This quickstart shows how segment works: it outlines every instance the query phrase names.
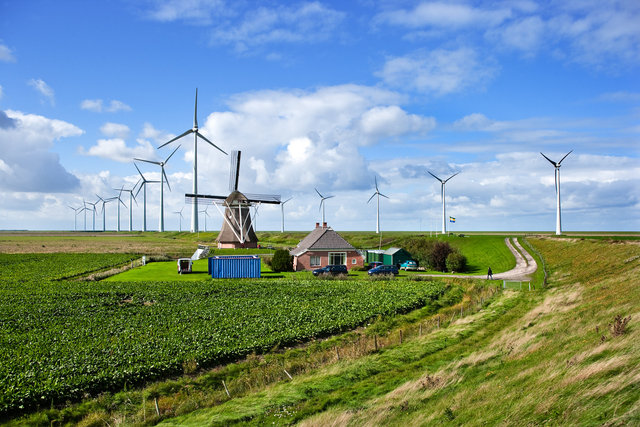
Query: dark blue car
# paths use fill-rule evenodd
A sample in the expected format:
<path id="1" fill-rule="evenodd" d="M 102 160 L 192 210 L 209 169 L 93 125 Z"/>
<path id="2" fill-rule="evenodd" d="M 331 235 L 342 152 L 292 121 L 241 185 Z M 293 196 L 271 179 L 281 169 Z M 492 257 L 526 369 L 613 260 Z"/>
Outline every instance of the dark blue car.
<path id="1" fill-rule="evenodd" d="M 398 275 L 398 270 L 396 266 L 394 265 L 380 265 L 368 271 L 369 276 L 380 275 Z"/>
<path id="2" fill-rule="evenodd" d="M 344 265 L 329 265 L 327 266 L 313 270 L 312 273 L 314 276 L 333 275 L 348 275 L 347 267 Z"/>

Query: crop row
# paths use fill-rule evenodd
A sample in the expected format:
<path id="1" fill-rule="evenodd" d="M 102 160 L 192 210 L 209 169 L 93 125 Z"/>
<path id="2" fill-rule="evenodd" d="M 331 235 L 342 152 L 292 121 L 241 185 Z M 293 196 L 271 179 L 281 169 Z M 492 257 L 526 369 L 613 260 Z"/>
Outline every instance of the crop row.
<path id="1" fill-rule="evenodd" d="M 18 282 L 2 279 L 0 292 L 0 413 L 19 412 L 30 407 L 43 406 L 109 390 L 113 390 L 182 372 L 185 363 L 209 366 L 257 352 L 361 325 L 372 317 L 403 312 L 423 305 L 443 294 L 446 285 L 436 282 L 401 281 L 328 281 L 279 279 L 184 282 L 94 282 L 27 280 Z M 75 255 L 80 263 L 84 255 Z M 52 272 L 51 277 L 60 277 L 59 273 Z"/>

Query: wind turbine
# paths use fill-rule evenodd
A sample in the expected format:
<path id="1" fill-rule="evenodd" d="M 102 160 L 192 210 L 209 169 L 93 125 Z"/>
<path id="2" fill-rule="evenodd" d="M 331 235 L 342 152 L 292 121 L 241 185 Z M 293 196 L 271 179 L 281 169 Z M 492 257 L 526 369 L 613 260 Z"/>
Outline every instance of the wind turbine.
<path id="1" fill-rule="evenodd" d="M 106 217 L 105 208 L 105 204 L 111 201 L 115 200 L 115 197 L 104 199 L 98 195 L 96 193 L 96 195 L 98 198 L 102 203 L 102 210 L 103 220 L 102 218 L 103 224 L 103 232 L 106 231 L 106 220 L 105 222 Z"/>
<path id="2" fill-rule="evenodd" d="M 132 224 L 132 207 L 134 200 L 137 206 L 137 201 L 134 194 L 132 193 L 134 192 L 136 187 L 140 184 L 141 180 L 139 179 L 137 183 L 131 188 L 133 189 L 122 189 L 123 192 L 128 192 L 130 193 L 129 216 L 129 231 L 133 231 Z"/>
<path id="3" fill-rule="evenodd" d="M 555 178 L 556 200 L 557 204 L 556 209 L 556 230 L 555 235 L 562 235 L 561 220 L 561 209 L 560 186 L 560 169 L 562 161 L 574 150 L 570 150 L 561 160 L 556 163 L 550 159 L 541 152 L 539 153 L 554 166 L 555 170 Z"/>
<path id="4" fill-rule="evenodd" d="M 212 146 L 226 155 L 227 153 L 213 143 L 199 132 L 197 120 L 197 87 L 196 90 L 195 103 L 193 128 L 186 131 L 180 135 L 159 146 L 158 149 L 163 147 L 191 133 L 194 133 L 194 150 L 193 173 L 193 193 L 195 196 L 194 202 L 192 206 L 191 227 L 191 232 L 198 232 L 198 204 L 197 197 L 198 193 L 197 182 L 197 149 L 198 137 L 200 137 Z"/>
<path id="5" fill-rule="evenodd" d="M 74 211 L 74 231 L 77 231 L 77 217 L 78 213 L 82 210 L 82 207 L 76 208 L 73 207 L 69 205 L 67 206 Z"/>
<path id="6" fill-rule="evenodd" d="M 144 186 L 143 197 L 143 231 L 147 232 L 146 219 L 146 184 L 151 183 L 159 183 L 162 181 L 155 181 L 147 180 L 141 172 L 135 163 L 134 164 L 138 172 L 141 177 L 141 183 L 139 188 L 135 195 L 137 197 L 140 191 Z"/>
<path id="7" fill-rule="evenodd" d="M 179 211 L 175 211 L 172 213 L 178 214 L 179 218 L 179 232 L 181 232 L 181 222 L 183 217 L 182 212 L 184 208 L 184 205 Z"/>
<path id="8" fill-rule="evenodd" d="M 164 212 L 163 201 L 164 197 L 163 194 L 164 182 L 166 181 L 168 187 L 171 192 L 170 185 L 164 169 L 165 165 L 168 161 L 175 153 L 179 149 L 181 145 L 179 145 L 165 160 L 160 162 L 136 158 L 133 160 L 141 161 L 158 165 L 161 167 L 161 177 L 160 184 L 161 182 L 160 197 L 160 205 L 159 228 L 159 232 L 164 232 Z"/>
<path id="9" fill-rule="evenodd" d="M 441 182 L 441 187 L 442 209 L 442 234 L 446 236 L 446 218 L 445 197 L 445 183 L 458 174 L 459 172 L 452 175 L 448 178 L 444 180 L 441 179 L 429 171 L 426 171 L 436 179 Z"/>
<path id="10" fill-rule="evenodd" d="M 378 186 L 377 183 L 377 177 L 374 177 L 376 190 L 370 198 L 367 203 L 368 203 L 372 200 L 374 196 L 377 196 L 377 206 L 376 227 L 376 233 L 379 234 L 380 230 L 380 196 L 384 197 L 388 199 L 389 199 L 389 197 L 379 192 Z"/>
<path id="11" fill-rule="evenodd" d="M 281 203 L 281 233 L 284 233 L 284 204 L 291 200 L 294 197 L 290 197 L 290 198 L 282 202 Z"/>
<path id="12" fill-rule="evenodd" d="M 98 201 L 94 202 L 84 202 L 85 204 L 85 209 L 87 204 L 92 206 L 92 208 L 91 210 L 93 215 L 92 220 L 92 230 L 95 231 L 95 222 L 96 208 L 96 204 L 99 202 Z"/>
<path id="13" fill-rule="evenodd" d="M 317 194 L 319 195 L 321 199 L 320 204 L 320 208 L 318 208 L 322 210 L 322 223 L 323 227 L 326 221 L 325 220 L 325 200 L 331 198 L 335 196 L 331 195 L 333 196 L 324 196 L 315 188 L 314 188 Z"/>
<path id="14" fill-rule="evenodd" d="M 121 231 L 120 224 L 120 204 L 124 205 L 126 209 L 126 204 L 122 201 L 121 196 L 121 195 L 124 190 L 124 186 L 122 186 L 121 189 L 116 189 L 114 190 L 119 190 L 118 196 L 114 197 L 114 200 L 118 199 L 117 200 L 117 231 L 119 232 Z"/>
<path id="15" fill-rule="evenodd" d="M 203 231 L 207 232 L 207 217 L 211 216 L 208 213 L 208 207 L 211 205 L 209 205 L 203 210 L 199 211 L 199 213 L 203 213 L 206 215 L 204 216 L 205 230 Z"/>

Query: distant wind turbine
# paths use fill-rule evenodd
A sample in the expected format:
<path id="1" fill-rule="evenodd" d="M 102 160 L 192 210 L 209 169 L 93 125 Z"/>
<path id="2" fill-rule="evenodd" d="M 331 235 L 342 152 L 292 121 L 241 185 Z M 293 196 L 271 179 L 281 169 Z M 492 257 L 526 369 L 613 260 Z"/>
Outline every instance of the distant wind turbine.
<path id="1" fill-rule="evenodd" d="M 560 169 L 562 161 L 574 150 L 570 150 L 561 160 L 556 163 L 550 159 L 541 152 L 539 153 L 554 166 L 555 170 L 555 178 L 556 200 L 556 230 L 555 235 L 562 235 L 561 218 L 561 208 L 560 185 Z"/>
<path id="2" fill-rule="evenodd" d="M 102 216 L 103 216 L 102 220 L 103 228 L 102 232 L 106 231 L 106 218 L 105 207 L 106 203 L 107 203 L 116 199 L 115 197 L 104 199 L 96 194 L 98 198 L 102 203 Z"/>
<path id="3" fill-rule="evenodd" d="M 175 211 L 172 213 L 178 214 L 179 218 L 179 232 L 181 232 L 181 222 L 183 217 L 182 212 L 184 208 L 184 205 L 179 211 Z"/>
<path id="4" fill-rule="evenodd" d="M 129 231 L 133 231 L 132 216 L 132 210 L 133 202 L 135 202 L 137 206 L 137 201 L 135 195 L 133 194 L 136 188 L 141 181 L 140 178 L 137 183 L 130 189 L 122 189 L 122 192 L 127 192 L 130 194 L 129 203 Z"/>
<path id="5" fill-rule="evenodd" d="M 324 225 L 326 221 L 325 220 L 325 200 L 326 200 L 335 196 L 331 195 L 333 196 L 324 196 L 315 188 L 314 188 L 316 192 L 320 197 L 321 198 L 319 211 L 320 210 L 322 210 L 322 225 Z"/>
<path id="6" fill-rule="evenodd" d="M 199 211 L 199 213 L 204 213 L 204 220 L 205 230 L 203 231 L 207 232 L 207 217 L 209 217 L 208 210 L 209 205 L 203 210 Z"/>
<path id="7" fill-rule="evenodd" d="M 114 189 L 119 191 L 118 196 L 115 197 L 114 200 L 117 200 L 117 231 L 119 232 L 121 231 L 120 222 L 120 204 L 124 205 L 126 209 L 126 204 L 122 201 L 121 197 L 122 193 L 124 190 L 124 186 L 123 186 L 119 189 Z"/>
<path id="8" fill-rule="evenodd" d="M 458 172 L 452 175 L 448 178 L 444 180 L 441 179 L 429 171 L 426 171 L 441 183 L 441 187 L 442 209 L 442 234 L 446 236 L 446 219 L 445 196 L 445 183 L 458 174 L 460 173 Z"/>
<path id="9" fill-rule="evenodd" d="M 285 229 L 284 228 L 284 204 L 291 200 L 294 197 L 290 197 L 290 198 L 282 202 L 281 203 L 281 233 L 284 233 Z"/>
<path id="10" fill-rule="evenodd" d="M 377 206 L 376 227 L 376 234 L 380 233 L 380 196 L 384 197 L 388 199 L 389 199 L 389 197 L 379 192 L 378 186 L 377 183 L 377 177 L 374 177 L 375 183 L 375 188 L 376 190 L 370 198 L 367 203 L 368 203 L 372 200 L 374 196 L 377 196 Z"/>
<path id="11" fill-rule="evenodd" d="M 97 201 L 95 202 L 85 202 L 85 206 L 87 205 L 91 205 L 92 207 L 91 209 L 93 217 L 92 218 L 92 231 L 95 231 L 95 224 L 96 208 L 96 204 L 99 202 Z"/>
<path id="12" fill-rule="evenodd" d="M 164 169 L 164 167 L 168 161 L 175 153 L 180 147 L 180 144 L 165 160 L 160 162 L 136 158 L 133 160 L 141 161 L 154 164 L 159 165 L 161 169 L 161 175 L 160 204 L 159 228 L 159 232 L 164 232 L 164 205 L 163 201 L 164 197 L 164 182 L 166 181 L 168 187 L 171 192 L 170 185 Z"/>
<path id="13" fill-rule="evenodd" d="M 78 213 L 82 210 L 82 207 L 75 208 L 69 205 L 67 206 L 74 211 L 74 231 L 77 231 L 77 217 Z"/>
<path id="14" fill-rule="evenodd" d="M 141 183 L 135 195 L 137 197 L 140 191 L 144 186 L 143 197 L 143 231 L 147 232 L 146 209 L 146 184 L 151 183 L 159 183 L 162 181 L 155 181 L 147 180 L 141 172 L 137 165 L 134 162 L 134 165 L 138 172 L 141 177 Z"/>
<path id="15" fill-rule="evenodd" d="M 226 155 L 227 153 L 213 143 L 199 132 L 197 120 L 197 95 L 198 91 L 196 87 L 195 105 L 194 114 L 193 127 L 180 135 L 159 146 L 158 149 L 163 147 L 191 133 L 194 133 L 194 150 L 193 173 L 193 194 L 195 195 L 192 207 L 191 226 L 191 232 L 198 232 L 198 204 L 197 197 L 198 193 L 197 180 L 197 149 L 198 137 L 200 137 L 212 146 Z"/>

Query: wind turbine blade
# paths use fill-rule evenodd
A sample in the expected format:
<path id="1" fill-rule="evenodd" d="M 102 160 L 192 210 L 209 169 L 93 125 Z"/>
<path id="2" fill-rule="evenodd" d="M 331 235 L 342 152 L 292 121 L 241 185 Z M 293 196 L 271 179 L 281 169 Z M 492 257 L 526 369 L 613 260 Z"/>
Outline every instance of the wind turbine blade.
<path id="1" fill-rule="evenodd" d="M 104 202 L 104 199 L 98 195 L 96 193 L 96 197 L 98 197 L 98 199 Z"/>
<path id="2" fill-rule="evenodd" d="M 227 155 L 227 153 L 219 147 L 212 142 L 198 131 L 196 131 L 196 133 L 199 137 L 203 139 L 211 145 L 226 155 Z"/>
<path id="3" fill-rule="evenodd" d="M 321 193 L 316 189 L 318 188 L 314 188 L 314 189 L 316 192 L 321 198 L 322 199 L 324 198 Z"/>
<path id="4" fill-rule="evenodd" d="M 573 150 L 572 150 L 566 154 L 558 163 L 559 166 L 562 162 Z"/>
<path id="5" fill-rule="evenodd" d="M 134 165 L 137 170 L 143 181 L 144 183 L 145 179 L 143 175 L 138 167 L 136 163 L 134 163 Z"/>
<path id="6" fill-rule="evenodd" d="M 137 195 L 138 195 L 142 188 L 146 183 L 146 181 L 143 181 L 141 185 L 139 186 L 138 190 L 135 195 L 134 198 L 134 200 Z"/>
<path id="7" fill-rule="evenodd" d="M 175 153 L 181 146 L 180 144 L 169 156 L 164 162 L 166 164 L 168 161 Z"/>
<path id="8" fill-rule="evenodd" d="M 292 197 L 289 198 L 283 202 L 281 202 L 281 204 L 285 204 L 286 203 L 292 199 L 294 198 Z"/>
<path id="9" fill-rule="evenodd" d="M 190 134 L 191 133 L 195 131 L 193 129 L 189 129 L 180 135 L 161 145 L 157 148 L 159 149 L 181 138 L 186 135 Z"/>
<path id="10" fill-rule="evenodd" d="M 454 174 L 442 182 L 445 183 L 446 183 L 446 182 L 454 177 L 460 173 L 461 172 L 458 172 Z"/>
<path id="11" fill-rule="evenodd" d="M 389 197 L 381 193 L 378 193 L 379 195 L 385 198 L 389 199 Z"/>
<path id="12" fill-rule="evenodd" d="M 324 203 L 324 199 L 321 199 L 319 207 L 319 211 L 321 211 L 323 203 Z"/>
<path id="13" fill-rule="evenodd" d="M 163 170 L 165 169 L 162 169 L 162 173 L 164 176 L 165 182 L 166 182 L 169 189 L 171 192 L 171 189 L 168 178 L 165 171 Z"/>
<path id="14" fill-rule="evenodd" d="M 332 196 L 328 196 L 323 199 L 327 199 L 335 197 L 334 195 L 330 195 Z"/>
<path id="15" fill-rule="evenodd" d="M 198 89 L 196 88 L 195 102 L 194 117 L 194 129 L 196 129 L 198 128 L 197 117 L 197 105 Z"/>
<path id="16" fill-rule="evenodd" d="M 442 183 L 443 181 L 438 177 L 429 171 L 427 171 L 429 174 Z"/>
<path id="17" fill-rule="evenodd" d="M 557 167 L 557 166 L 556 162 L 553 161 L 546 156 L 541 152 L 539 153 L 553 165 L 555 166 L 553 167 Z"/>
<path id="18" fill-rule="evenodd" d="M 368 199 L 367 203 L 368 203 L 377 195 L 375 194 L 379 194 L 380 193 L 376 192 Z"/>
<path id="19" fill-rule="evenodd" d="M 378 177 L 374 176 L 375 185 L 376 191 L 376 192 L 380 191 L 378 189 L 377 181 L 377 178 Z"/>
<path id="20" fill-rule="evenodd" d="M 160 165 L 160 162 L 148 160 L 138 158 L 134 158 L 134 160 L 139 161 L 145 162 L 153 164 Z"/>

